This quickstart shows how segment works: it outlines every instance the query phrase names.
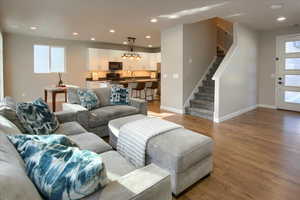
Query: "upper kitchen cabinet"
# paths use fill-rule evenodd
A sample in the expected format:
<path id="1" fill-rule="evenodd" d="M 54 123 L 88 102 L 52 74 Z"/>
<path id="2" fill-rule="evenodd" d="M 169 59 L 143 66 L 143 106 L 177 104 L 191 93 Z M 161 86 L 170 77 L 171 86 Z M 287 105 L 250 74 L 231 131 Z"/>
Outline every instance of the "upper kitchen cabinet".
<path id="1" fill-rule="evenodd" d="M 88 51 L 88 70 L 91 71 L 107 71 L 108 69 L 108 63 L 110 59 L 109 58 L 109 54 L 108 50 L 103 49 L 99 49 L 89 48 Z"/>
<path id="2" fill-rule="evenodd" d="M 161 63 L 161 58 L 160 53 L 153 53 L 137 52 L 140 54 L 141 58 L 140 60 L 132 59 L 134 60 L 128 59 L 123 59 L 122 56 L 125 52 L 126 51 L 117 50 L 101 49 L 89 48 L 88 51 L 88 70 L 91 71 L 107 71 L 109 70 L 108 65 L 109 62 L 122 62 L 123 64 L 123 70 L 128 70 L 132 71 L 137 70 L 149 70 L 153 71 L 157 70 L 157 63 Z"/>

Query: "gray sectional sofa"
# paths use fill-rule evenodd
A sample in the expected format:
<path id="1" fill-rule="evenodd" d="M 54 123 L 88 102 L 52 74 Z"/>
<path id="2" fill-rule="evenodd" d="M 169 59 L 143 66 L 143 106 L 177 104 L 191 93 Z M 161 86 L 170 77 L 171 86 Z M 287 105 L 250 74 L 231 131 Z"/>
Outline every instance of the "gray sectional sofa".
<path id="1" fill-rule="evenodd" d="M 90 150 L 99 154 L 102 158 L 106 166 L 108 176 L 110 183 L 103 189 L 83 199 L 86 200 L 157 200 L 172 200 L 171 191 L 170 177 L 167 172 L 152 164 L 142 168 L 137 169 L 126 160 L 117 152 L 112 150 L 111 146 L 94 133 L 87 132 L 80 124 L 74 121 L 77 117 L 75 112 L 60 112 L 56 114 L 61 124 L 56 133 L 66 135 L 79 145 L 81 149 Z M 21 134 L 19 129 L 10 121 L 0 115 L 0 199 L 11 200 L 19 200 L 23 199 L 38 200 L 43 199 L 38 192 L 31 180 L 27 177 L 24 163 L 15 148 L 6 137 L 7 134 Z"/>
<path id="2" fill-rule="evenodd" d="M 97 96 L 100 101 L 100 104 L 99 108 L 89 111 L 87 109 L 80 105 L 80 101 L 77 92 L 78 88 L 68 88 L 67 94 L 68 98 L 68 102 L 63 104 L 63 111 L 69 111 L 77 113 L 77 117 L 76 121 L 77 121 L 87 130 L 96 134 L 101 137 L 107 136 L 109 135 L 108 126 L 108 122 L 114 119 L 137 114 L 142 114 L 147 115 L 147 102 L 143 100 L 139 99 L 131 98 L 129 105 L 111 105 L 110 103 L 111 87 L 101 88 L 93 89 Z"/>

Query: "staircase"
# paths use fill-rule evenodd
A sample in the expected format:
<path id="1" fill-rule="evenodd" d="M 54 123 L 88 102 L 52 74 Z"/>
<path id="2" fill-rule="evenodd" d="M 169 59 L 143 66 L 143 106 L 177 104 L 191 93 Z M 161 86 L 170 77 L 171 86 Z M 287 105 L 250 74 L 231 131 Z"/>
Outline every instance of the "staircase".
<path id="1" fill-rule="evenodd" d="M 214 106 L 214 80 L 212 80 L 213 75 L 214 75 L 222 61 L 224 57 L 224 53 L 218 52 L 218 55 L 216 60 L 206 75 L 206 79 L 202 81 L 202 86 L 198 87 L 198 92 L 194 93 L 194 97 L 190 102 L 190 106 L 186 108 L 186 114 L 188 114 L 199 117 L 211 120 L 213 120 Z"/>

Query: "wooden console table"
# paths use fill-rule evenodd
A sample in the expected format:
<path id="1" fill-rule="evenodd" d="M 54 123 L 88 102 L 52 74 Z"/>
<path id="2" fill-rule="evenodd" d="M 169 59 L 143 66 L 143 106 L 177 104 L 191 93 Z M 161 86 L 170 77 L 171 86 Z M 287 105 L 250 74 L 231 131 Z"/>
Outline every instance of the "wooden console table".
<path id="1" fill-rule="evenodd" d="M 56 95 L 60 93 L 64 93 L 65 95 L 65 102 L 67 102 L 67 87 L 55 87 L 51 88 L 45 88 L 44 90 L 45 98 L 45 102 L 47 102 L 48 96 L 48 92 L 52 94 L 52 109 L 54 113 L 56 110 Z"/>

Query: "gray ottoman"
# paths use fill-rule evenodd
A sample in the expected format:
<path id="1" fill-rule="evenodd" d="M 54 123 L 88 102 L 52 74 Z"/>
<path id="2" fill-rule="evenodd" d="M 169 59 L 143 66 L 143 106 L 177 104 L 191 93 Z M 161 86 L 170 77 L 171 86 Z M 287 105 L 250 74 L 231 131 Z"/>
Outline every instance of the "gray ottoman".
<path id="1" fill-rule="evenodd" d="M 153 163 L 166 170 L 171 174 L 172 191 L 174 195 L 178 195 L 190 186 L 202 178 L 211 173 L 213 166 L 213 158 L 212 154 L 213 148 L 213 142 L 211 138 L 183 128 L 173 130 L 152 138 L 148 143 L 147 150 L 147 164 Z M 113 120 L 109 122 L 110 144 L 116 149 L 119 132 L 121 126 L 129 122 L 145 118 L 145 115 L 135 115 Z"/>

